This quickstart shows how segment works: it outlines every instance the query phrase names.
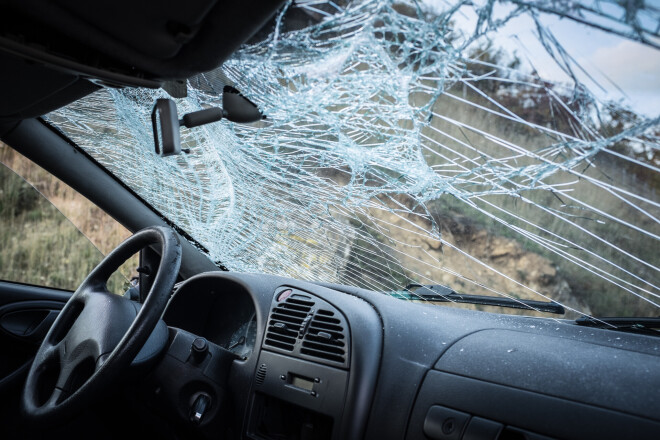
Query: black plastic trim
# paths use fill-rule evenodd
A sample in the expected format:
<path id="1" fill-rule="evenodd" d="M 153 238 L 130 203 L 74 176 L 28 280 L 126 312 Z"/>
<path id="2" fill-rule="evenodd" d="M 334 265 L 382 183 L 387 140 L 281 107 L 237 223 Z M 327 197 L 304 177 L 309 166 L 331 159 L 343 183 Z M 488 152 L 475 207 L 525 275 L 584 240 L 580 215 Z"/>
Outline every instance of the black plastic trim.
<path id="1" fill-rule="evenodd" d="M 19 301 L 57 301 L 63 304 L 67 302 L 73 292 L 68 290 L 59 289 L 16 282 L 4 280 L 0 280 L 0 306 Z"/>
<path id="2" fill-rule="evenodd" d="M 0 37 L 0 50 L 38 63 L 42 63 L 53 69 L 82 76 L 84 78 L 94 83 L 116 87 L 129 86 L 151 88 L 158 88 L 162 85 L 162 81 L 154 80 L 138 76 L 132 76 L 108 70 L 100 69 L 73 61 L 26 45 L 21 44 L 4 37 Z"/>
<path id="3" fill-rule="evenodd" d="M 347 393 L 342 421 L 337 427 L 338 438 L 345 439 L 364 438 L 367 431 L 369 415 L 373 404 L 383 351 L 383 322 L 373 306 L 363 299 L 302 281 L 265 274 L 247 274 L 228 272 L 213 272 L 198 275 L 184 282 L 177 291 L 171 302 L 180 308 L 192 292 L 188 289 L 197 290 L 197 281 L 202 278 L 217 279 L 218 292 L 222 291 L 228 293 L 231 286 L 239 286 L 250 294 L 255 304 L 258 328 L 255 344 L 255 350 L 246 361 L 235 361 L 230 373 L 231 394 L 237 414 L 241 414 L 243 425 L 240 431 L 244 433 L 248 430 L 249 408 L 248 403 L 253 395 L 258 367 L 259 349 L 262 345 L 271 304 L 275 291 L 284 286 L 308 292 L 312 292 L 342 312 L 349 323 L 349 330 L 352 338 L 350 350 L 351 368 L 349 374 Z M 194 325 L 198 328 L 203 328 L 206 322 L 199 322 Z M 195 310 L 194 304 L 189 304 L 191 310 Z M 407 419 L 408 412 L 402 416 Z M 401 302 L 393 299 L 395 303 Z M 167 322 L 168 311 L 165 318 Z"/>
<path id="4" fill-rule="evenodd" d="M 423 422 L 429 408 L 433 405 L 441 405 L 517 428 L 521 428 L 544 435 L 558 438 L 581 440 L 586 438 L 611 439 L 622 438 L 655 439 L 660 431 L 660 423 L 647 419 L 564 399 L 478 380 L 444 372 L 430 371 L 424 381 L 411 418 L 407 439 L 415 439 L 424 438 L 422 432 Z"/>

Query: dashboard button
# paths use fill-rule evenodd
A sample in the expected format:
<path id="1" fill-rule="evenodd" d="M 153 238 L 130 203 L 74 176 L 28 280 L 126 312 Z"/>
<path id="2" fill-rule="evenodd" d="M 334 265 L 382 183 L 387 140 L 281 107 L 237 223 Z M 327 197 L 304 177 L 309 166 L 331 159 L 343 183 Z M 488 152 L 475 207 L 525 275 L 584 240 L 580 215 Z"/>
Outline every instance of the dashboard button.
<path id="1" fill-rule="evenodd" d="M 469 414 L 443 407 L 444 406 L 434 405 L 428 411 L 425 419 L 423 428 L 425 435 L 434 440 L 459 440 L 470 418 Z"/>
<path id="2" fill-rule="evenodd" d="M 198 364 L 204 361 L 207 355 L 209 349 L 208 342 L 205 338 L 199 337 L 194 339 L 191 347 L 191 351 L 192 357 L 194 362 Z"/>

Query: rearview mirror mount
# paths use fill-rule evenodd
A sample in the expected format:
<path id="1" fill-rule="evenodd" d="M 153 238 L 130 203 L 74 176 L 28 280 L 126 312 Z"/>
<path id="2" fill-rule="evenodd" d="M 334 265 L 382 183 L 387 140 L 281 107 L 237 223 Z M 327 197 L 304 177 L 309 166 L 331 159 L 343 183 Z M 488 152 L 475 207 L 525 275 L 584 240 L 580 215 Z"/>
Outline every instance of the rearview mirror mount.
<path id="1" fill-rule="evenodd" d="M 223 90 L 223 108 L 213 107 L 186 114 L 179 121 L 175 101 L 166 98 L 156 99 L 151 115 L 155 149 L 156 153 L 162 157 L 180 154 L 181 150 L 180 135 L 180 126 L 191 128 L 219 121 L 223 118 L 236 123 L 250 123 L 266 119 L 256 105 L 246 98 L 237 90 L 230 86 L 225 86 Z"/>
<path id="2" fill-rule="evenodd" d="M 179 154 L 181 151 L 179 127 L 176 104 L 170 99 L 157 99 L 151 114 L 152 125 L 154 136 L 155 152 L 162 157 Z"/>

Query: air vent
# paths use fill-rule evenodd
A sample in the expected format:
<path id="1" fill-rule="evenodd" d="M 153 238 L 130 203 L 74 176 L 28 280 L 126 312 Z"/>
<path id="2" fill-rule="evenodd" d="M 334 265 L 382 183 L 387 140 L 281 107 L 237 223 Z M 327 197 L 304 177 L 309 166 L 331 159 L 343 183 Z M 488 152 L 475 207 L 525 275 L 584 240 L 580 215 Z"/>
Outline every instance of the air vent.
<path id="1" fill-rule="evenodd" d="M 336 317 L 334 312 L 327 310 L 319 309 L 314 315 L 304 337 L 300 351 L 301 354 L 340 363 L 344 363 L 346 359 L 346 334 L 341 320 Z"/>
<path id="2" fill-rule="evenodd" d="M 261 386 L 264 382 L 266 377 L 267 370 L 267 368 L 266 364 L 261 364 L 257 372 L 256 377 L 256 384 Z"/>
<path id="3" fill-rule="evenodd" d="M 295 344 L 300 332 L 304 330 L 304 324 L 314 305 L 311 297 L 304 295 L 296 294 L 292 294 L 274 308 L 270 316 L 266 335 L 264 345 L 278 348 L 287 351 L 293 351 Z"/>
<path id="4" fill-rule="evenodd" d="M 346 318 L 341 311 L 325 300 L 316 296 L 294 288 L 284 286 L 277 289 L 274 293 L 272 306 L 263 343 L 263 348 L 269 350 L 296 357 L 306 360 L 341 368 L 350 368 L 350 330 Z"/>

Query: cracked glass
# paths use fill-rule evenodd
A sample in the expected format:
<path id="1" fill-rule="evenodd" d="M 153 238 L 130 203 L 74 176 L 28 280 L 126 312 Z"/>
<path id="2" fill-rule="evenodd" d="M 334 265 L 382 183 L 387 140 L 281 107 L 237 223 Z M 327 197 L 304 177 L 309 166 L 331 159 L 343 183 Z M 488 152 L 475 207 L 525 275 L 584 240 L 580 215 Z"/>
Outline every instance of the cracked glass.
<path id="1" fill-rule="evenodd" d="M 211 260 L 232 271 L 262 272 L 367 288 L 411 299 L 422 299 L 407 285 L 444 285 L 460 293 L 557 302 L 565 306 L 570 316 L 655 316 L 659 315 L 660 161 L 660 9 L 653 2 L 604 0 L 400 1 L 375 0 L 326 2 L 302 0 L 286 4 L 273 20 L 218 69 L 189 79 L 187 97 L 175 100 L 180 114 L 222 104 L 222 88 L 230 84 L 255 103 L 268 118 L 252 125 L 220 122 L 181 131 L 182 147 L 190 152 L 162 159 L 154 151 L 150 115 L 155 99 L 169 96 L 163 89 L 103 89 L 47 116 L 51 122 L 170 221 L 180 227 Z"/>

